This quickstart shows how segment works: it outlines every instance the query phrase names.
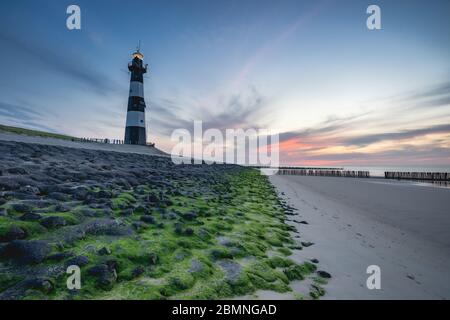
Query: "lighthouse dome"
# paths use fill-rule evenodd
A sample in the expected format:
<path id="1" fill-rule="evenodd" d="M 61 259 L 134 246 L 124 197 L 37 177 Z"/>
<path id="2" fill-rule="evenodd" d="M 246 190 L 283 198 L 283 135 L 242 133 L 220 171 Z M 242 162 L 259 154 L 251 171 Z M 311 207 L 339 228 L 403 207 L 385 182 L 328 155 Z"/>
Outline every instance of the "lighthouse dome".
<path id="1" fill-rule="evenodd" d="M 144 58 L 143 54 L 138 51 L 134 52 L 132 55 L 133 59 L 136 58 L 141 59 L 139 60 L 143 60 L 143 56 Z"/>

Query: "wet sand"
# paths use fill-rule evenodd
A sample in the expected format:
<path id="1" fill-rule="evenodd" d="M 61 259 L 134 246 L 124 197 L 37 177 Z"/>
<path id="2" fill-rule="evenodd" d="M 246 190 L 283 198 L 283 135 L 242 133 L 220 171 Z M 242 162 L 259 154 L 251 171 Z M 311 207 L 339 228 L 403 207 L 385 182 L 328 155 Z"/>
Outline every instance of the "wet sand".
<path id="1" fill-rule="evenodd" d="M 314 258 L 319 260 L 319 269 L 326 270 L 332 274 L 332 279 L 324 287 L 327 292 L 323 299 L 450 299 L 450 189 L 418 185 L 407 182 L 387 182 L 381 179 L 362 179 L 323 177 L 291 176 L 271 176 L 270 180 L 285 200 L 298 210 L 299 215 L 290 217 L 290 220 L 306 220 L 309 224 L 302 224 L 292 221 L 287 222 L 295 225 L 300 233 L 300 241 L 311 241 L 315 244 L 296 252 L 290 257 L 299 262 Z M 366 285 L 367 277 L 366 270 L 369 265 L 378 265 L 381 269 L 381 290 L 369 290 Z"/>

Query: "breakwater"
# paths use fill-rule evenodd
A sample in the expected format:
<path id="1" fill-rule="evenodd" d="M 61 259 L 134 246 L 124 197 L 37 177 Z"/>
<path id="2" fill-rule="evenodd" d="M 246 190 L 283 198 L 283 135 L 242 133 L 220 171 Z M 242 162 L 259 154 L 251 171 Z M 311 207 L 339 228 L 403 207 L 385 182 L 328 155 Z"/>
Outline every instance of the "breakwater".
<path id="1" fill-rule="evenodd" d="M 385 179 L 392 179 L 403 180 L 401 179 L 410 180 L 416 180 L 439 181 L 450 181 L 450 173 L 448 172 L 394 172 L 388 171 L 386 172 L 385 173 Z"/>
<path id="2" fill-rule="evenodd" d="M 364 178 L 369 178 L 370 176 L 369 171 L 359 171 L 343 170 L 337 169 L 333 170 L 319 169 L 289 168 L 280 168 L 277 174 L 282 175 L 292 175 L 315 176 L 324 176 L 341 177 Z"/>

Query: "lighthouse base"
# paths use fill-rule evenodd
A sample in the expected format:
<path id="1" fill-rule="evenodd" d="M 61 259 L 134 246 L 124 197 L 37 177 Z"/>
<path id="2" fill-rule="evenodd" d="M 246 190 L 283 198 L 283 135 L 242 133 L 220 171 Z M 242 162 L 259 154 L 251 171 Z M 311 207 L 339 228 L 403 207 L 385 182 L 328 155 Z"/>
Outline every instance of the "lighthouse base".
<path id="1" fill-rule="evenodd" d="M 127 126 L 125 132 L 125 138 L 124 143 L 127 144 L 142 145 L 146 145 L 146 132 L 145 127 L 133 126 Z"/>

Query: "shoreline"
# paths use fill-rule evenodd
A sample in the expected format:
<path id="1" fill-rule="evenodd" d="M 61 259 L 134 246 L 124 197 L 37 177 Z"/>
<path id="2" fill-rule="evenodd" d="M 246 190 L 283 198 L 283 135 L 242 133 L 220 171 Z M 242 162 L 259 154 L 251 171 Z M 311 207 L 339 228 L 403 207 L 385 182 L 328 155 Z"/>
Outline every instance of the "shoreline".
<path id="1" fill-rule="evenodd" d="M 349 179 L 326 177 L 283 176 L 270 176 L 269 179 L 276 188 L 280 197 L 298 210 L 299 216 L 286 223 L 296 226 L 302 241 L 313 241 L 314 245 L 295 252 L 289 258 L 295 261 L 303 261 L 314 258 L 319 260 L 319 266 L 331 273 L 332 277 L 325 286 L 326 293 L 323 299 L 450 299 L 450 289 L 448 265 L 450 261 L 448 232 L 445 227 L 449 225 L 449 215 L 444 213 L 450 202 L 449 191 L 444 188 L 435 189 L 414 185 L 373 183 L 370 179 Z M 369 265 L 378 265 L 381 269 L 381 290 L 369 290 L 366 286 L 367 277 L 366 270 Z M 305 220 L 308 224 L 298 223 L 292 220 Z M 378 198 L 370 196 L 377 193 Z"/>

